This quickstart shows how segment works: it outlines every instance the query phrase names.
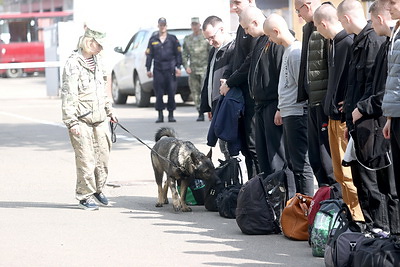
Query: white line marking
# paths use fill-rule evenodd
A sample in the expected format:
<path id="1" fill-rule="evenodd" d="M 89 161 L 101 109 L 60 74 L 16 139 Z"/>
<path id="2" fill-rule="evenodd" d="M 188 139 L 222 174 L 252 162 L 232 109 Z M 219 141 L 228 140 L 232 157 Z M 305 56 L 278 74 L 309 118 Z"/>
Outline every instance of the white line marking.
<path id="1" fill-rule="evenodd" d="M 59 123 L 43 120 L 36 119 L 24 116 L 6 112 L 0 111 L 0 115 L 8 116 L 20 119 L 45 125 L 48 125 L 57 127 L 62 128 L 66 128 L 66 127 L 63 123 Z M 118 134 L 117 137 L 117 139 L 133 142 L 140 144 L 141 143 L 134 138 L 123 135 Z M 149 146 L 154 145 L 155 142 L 153 141 L 145 140 L 141 140 L 145 143 L 149 145 Z"/>

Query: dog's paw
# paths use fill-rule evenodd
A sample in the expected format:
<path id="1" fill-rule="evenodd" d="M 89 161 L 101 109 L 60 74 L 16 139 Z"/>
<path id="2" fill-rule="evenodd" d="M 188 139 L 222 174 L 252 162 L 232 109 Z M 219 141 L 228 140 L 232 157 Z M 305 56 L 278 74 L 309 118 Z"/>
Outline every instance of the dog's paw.
<path id="1" fill-rule="evenodd" d="M 162 203 L 158 203 L 158 201 L 155 205 L 155 207 L 163 207 L 163 204 Z"/>
<path id="2" fill-rule="evenodd" d="M 184 212 L 190 212 L 193 210 L 189 207 L 188 206 L 184 207 L 181 209 L 183 213 Z"/>
<path id="3" fill-rule="evenodd" d="M 169 204 L 169 200 L 167 198 L 164 200 L 164 204 Z"/>
<path id="4" fill-rule="evenodd" d="M 174 205 L 174 210 L 175 212 L 179 212 L 182 208 L 182 206 L 180 205 Z"/>

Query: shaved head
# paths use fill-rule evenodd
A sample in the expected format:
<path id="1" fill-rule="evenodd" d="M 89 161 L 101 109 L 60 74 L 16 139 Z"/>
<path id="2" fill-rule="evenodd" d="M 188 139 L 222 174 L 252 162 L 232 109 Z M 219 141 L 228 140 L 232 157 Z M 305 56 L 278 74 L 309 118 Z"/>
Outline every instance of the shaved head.
<path id="1" fill-rule="evenodd" d="M 279 29 L 280 31 L 287 30 L 288 30 L 288 26 L 285 20 L 282 16 L 279 15 L 274 13 L 267 17 L 267 18 L 264 23 L 264 31 L 270 31 L 275 29 Z"/>
<path id="2" fill-rule="evenodd" d="M 354 18 L 365 18 L 364 10 L 362 4 L 357 0 L 343 0 L 338 6 L 337 10 L 338 16 L 348 15 Z"/>
<path id="3" fill-rule="evenodd" d="M 256 7 L 252 6 L 249 6 L 243 10 L 239 17 L 239 21 L 241 26 L 242 26 L 246 33 L 251 35 L 253 37 L 258 37 L 264 35 L 263 26 L 264 20 L 265 22 L 265 17 L 262 11 Z"/>
<path id="4" fill-rule="evenodd" d="M 242 23 L 246 25 L 250 24 L 251 22 L 256 20 L 261 21 L 263 22 L 265 19 L 265 17 L 261 10 L 256 7 L 252 6 L 249 6 L 243 10 L 239 17 L 239 21 L 241 25 Z"/>
<path id="5" fill-rule="evenodd" d="M 323 5 L 322 5 L 315 11 L 314 16 L 314 20 L 315 24 L 320 24 L 322 20 L 323 21 L 327 22 L 332 24 L 338 22 L 338 20 L 337 11 L 335 7 L 329 4 L 325 4 Z"/>

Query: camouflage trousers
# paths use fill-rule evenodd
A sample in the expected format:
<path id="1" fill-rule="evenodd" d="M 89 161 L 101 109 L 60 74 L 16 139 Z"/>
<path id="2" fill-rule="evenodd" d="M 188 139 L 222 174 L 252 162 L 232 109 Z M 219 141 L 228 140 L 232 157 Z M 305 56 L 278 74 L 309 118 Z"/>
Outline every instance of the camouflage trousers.
<path id="1" fill-rule="evenodd" d="M 198 111 L 200 110 L 201 92 L 205 76 L 204 74 L 199 74 L 191 73 L 189 76 L 189 85 L 191 92 L 192 97 L 195 104 L 195 106 Z"/>
<path id="2" fill-rule="evenodd" d="M 95 126 L 91 126 L 82 122 L 79 123 L 81 134 L 77 135 L 70 133 L 69 134 L 72 146 L 75 152 L 76 170 L 77 175 L 76 192 L 76 199 L 83 200 L 96 193 L 101 193 L 106 182 L 108 174 L 108 167 L 109 155 L 111 148 L 111 140 L 107 120 Z"/>

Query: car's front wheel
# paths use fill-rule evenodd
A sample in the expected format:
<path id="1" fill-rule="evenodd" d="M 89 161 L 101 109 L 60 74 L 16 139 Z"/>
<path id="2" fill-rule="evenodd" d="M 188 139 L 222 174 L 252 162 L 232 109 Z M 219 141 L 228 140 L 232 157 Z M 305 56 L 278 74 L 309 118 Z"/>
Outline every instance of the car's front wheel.
<path id="1" fill-rule="evenodd" d="M 16 78 L 21 77 L 23 73 L 22 69 L 18 68 L 19 69 L 7 69 L 6 72 L 6 77 L 11 78 Z"/>
<path id="2" fill-rule="evenodd" d="M 113 74 L 112 77 L 112 97 L 115 104 L 126 104 L 128 95 L 120 93 L 118 85 L 118 82 L 115 76 L 115 74 Z"/>
<path id="3" fill-rule="evenodd" d="M 147 107 L 150 105 L 150 101 L 151 95 L 149 92 L 145 92 L 142 87 L 140 81 L 138 77 L 135 77 L 134 83 L 135 89 L 135 95 L 136 103 L 138 107 Z"/>

